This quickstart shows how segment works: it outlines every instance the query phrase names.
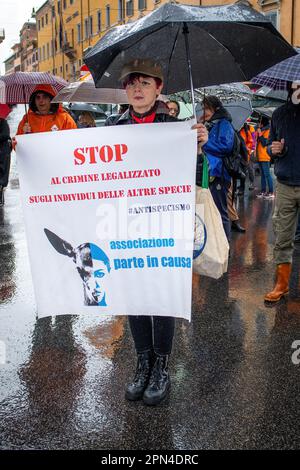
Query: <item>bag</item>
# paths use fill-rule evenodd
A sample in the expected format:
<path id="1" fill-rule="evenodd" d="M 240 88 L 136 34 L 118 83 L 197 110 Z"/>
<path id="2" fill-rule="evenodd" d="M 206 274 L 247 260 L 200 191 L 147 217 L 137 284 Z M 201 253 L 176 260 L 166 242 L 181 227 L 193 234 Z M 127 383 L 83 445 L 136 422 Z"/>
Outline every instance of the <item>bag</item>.
<path id="1" fill-rule="evenodd" d="M 202 187 L 196 186 L 196 199 L 195 222 L 194 248 L 193 259 L 193 271 L 199 274 L 217 279 L 221 277 L 223 273 L 227 272 L 228 262 L 229 245 L 224 230 L 220 214 L 214 202 L 208 186 L 208 169 L 207 158 L 204 156 L 203 167 Z"/>
<path id="2" fill-rule="evenodd" d="M 234 130 L 234 139 L 233 148 L 231 153 L 223 157 L 223 164 L 227 171 L 230 176 L 234 179 L 242 179 L 242 180 L 246 178 L 248 163 L 248 152 L 245 144 L 242 138 L 236 130 Z"/>

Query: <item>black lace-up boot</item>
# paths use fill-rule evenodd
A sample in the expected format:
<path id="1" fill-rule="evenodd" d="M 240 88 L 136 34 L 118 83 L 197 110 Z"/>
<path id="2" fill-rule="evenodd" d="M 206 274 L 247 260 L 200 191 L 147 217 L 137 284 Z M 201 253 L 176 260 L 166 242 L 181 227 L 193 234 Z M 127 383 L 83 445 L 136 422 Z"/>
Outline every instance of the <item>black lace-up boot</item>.
<path id="1" fill-rule="evenodd" d="M 153 351 L 145 351 L 145 352 L 137 354 L 138 358 L 137 361 L 137 365 L 134 379 L 133 379 L 132 383 L 128 384 L 126 389 L 125 396 L 126 400 L 135 401 L 141 399 L 146 388 L 148 384 L 150 376 L 153 363 Z"/>
<path id="2" fill-rule="evenodd" d="M 156 355 L 156 360 L 152 369 L 150 378 L 149 383 L 144 393 L 143 398 L 144 403 L 148 405 L 156 405 L 162 401 L 167 395 L 170 388 L 170 378 L 168 370 L 169 355 Z"/>

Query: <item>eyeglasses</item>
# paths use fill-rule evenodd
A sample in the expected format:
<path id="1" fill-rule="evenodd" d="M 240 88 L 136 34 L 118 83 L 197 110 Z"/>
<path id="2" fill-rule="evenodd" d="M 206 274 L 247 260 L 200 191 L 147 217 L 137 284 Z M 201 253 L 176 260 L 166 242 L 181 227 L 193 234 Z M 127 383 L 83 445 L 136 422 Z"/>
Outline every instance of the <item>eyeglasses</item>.
<path id="1" fill-rule="evenodd" d="M 152 86 L 152 82 L 146 81 L 147 80 L 138 81 L 140 80 L 136 80 L 134 81 L 130 81 L 126 84 L 126 88 L 133 89 L 137 87 L 137 86 L 142 88 L 143 89 L 148 89 Z"/>

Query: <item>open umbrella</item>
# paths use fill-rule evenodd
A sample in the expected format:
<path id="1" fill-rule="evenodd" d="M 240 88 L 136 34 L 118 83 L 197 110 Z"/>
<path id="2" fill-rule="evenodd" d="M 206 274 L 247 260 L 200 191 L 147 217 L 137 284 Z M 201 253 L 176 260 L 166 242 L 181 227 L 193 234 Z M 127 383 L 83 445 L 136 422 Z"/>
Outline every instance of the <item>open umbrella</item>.
<path id="1" fill-rule="evenodd" d="M 300 53 L 284 60 L 269 68 L 263 72 L 252 78 L 252 82 L 260 85 L 264 85 L 275 90 L 286 90 L 290 82 L 300 81 Z"/>
<path id="2" fill-rule="evenodd" d="M 223 104 L 224 108 L 228 111 L 232 119 L 232 125 L 236 131 L 240 130 L 246 121 L 251 115 L 253 111 L 251 102 L 248 98 L 243 100 L 233 101 Z M 196 111 L 197 117 L 200 117 L 203 113 L 202 103 L 198 103 L 196 107 Z"/>
<path id="3" fill-rule="evenodd" d="M 179 4 L 167 3 L 134 22 L 113 28 L 86 54 L 84 60 L 92 74 L 97 87 L 111 88 L 117 85 L 122 65 L 136 58 L 151 58 L 156 60 L 162 65 L 164 72 L 164 93 L 169 94 L 191 88 L 194 103 L 193 89 L 199 87 L 247 80 L 266 68 L 296 53 L 265 16 L 242 3 L 222 6 L 197 7 Z"/>
<path id="4" fill-rule="evenodd" d="M 40 72 L 16 72 L 6 76 L 0 76 L 0 103 L 15 104 L 25 104 L 29 102 L 29 99 L 36 86 L 44 84 L 51 85 L 54 91 L 58 92 L 67 85 L 67 82 L 61 78 L 48 73 Z"/>
<path id="5" fill-rule="evenodd" d="M 224 106 L 230 114 L 232 118 L 232 124 L 235 130 L 239 131 L 247 120 L 251 115 L 253 111 L 251 101 L 249 100 L 239 100 L 241 101 L 237 101 L 224 104 Z"/>
<path id="6" fill-rule="evenodd" d="M 254 111 L 262 116 L 266 117 L 270 119 L 271 119 L 273 113 L 276 108 L 274 107 L 268 107 L 270 108 L 262 107 L 256 107 Z"/>
<path id="7" fill-rule="evenodd" d="M 96 88 L 93 80 L 89 81 L 82 81 L 70 83 L 59 92 L 51 102 L 57 103 L 62 102 L 70 102 L 74 103 L 78 102 L 93 103 L 99 103 L 108 104 L 112 103 L 117 104 L 123 104 L 128 103 L 127 95 L 124 89 L 100 88 Z"/>

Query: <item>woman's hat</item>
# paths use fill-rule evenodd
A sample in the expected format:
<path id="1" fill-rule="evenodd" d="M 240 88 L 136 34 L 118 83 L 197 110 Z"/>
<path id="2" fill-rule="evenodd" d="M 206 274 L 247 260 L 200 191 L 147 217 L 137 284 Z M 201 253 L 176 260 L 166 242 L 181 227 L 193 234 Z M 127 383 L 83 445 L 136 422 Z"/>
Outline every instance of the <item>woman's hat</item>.
<path id="1" fill-rule="evenodd" d="M 123 66 L 121 73 L 120 80 L 123 80 L 127 76 L 133 73 L 139 73 L 143 75 L 161 79 L 163 82 L 163 74 L 161 65 L 157 62 L 155 62 L 150 59 L 135 59 L 128 63 Z"/>

